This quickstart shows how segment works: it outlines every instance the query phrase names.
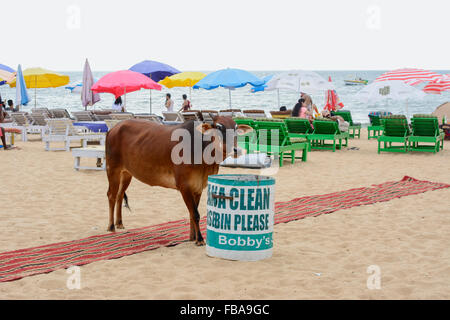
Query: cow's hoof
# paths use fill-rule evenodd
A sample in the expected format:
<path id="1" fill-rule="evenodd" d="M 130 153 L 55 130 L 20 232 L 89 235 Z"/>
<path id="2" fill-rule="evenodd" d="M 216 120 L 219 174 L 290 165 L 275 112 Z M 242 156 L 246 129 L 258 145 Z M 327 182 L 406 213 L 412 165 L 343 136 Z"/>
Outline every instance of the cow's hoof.
<path id="1" fill-rule="evenodd" d="M 204 240 L 198 241 L 198 239 L 195 243 L 196 246 L 204 246 L 205 244 Z"/>
<path id="2" fill-rule="evenodd" d="M 124 223 L 118 223 L 114 226 L 118 229 L 125 229 L 124 225 L 122 224 Z"/>
<path id="3" fill-rule="evenodd" d="M 110 225 L 107 229 L 108 232 L 115 232 L 115 228 L 114 225 Z"/>

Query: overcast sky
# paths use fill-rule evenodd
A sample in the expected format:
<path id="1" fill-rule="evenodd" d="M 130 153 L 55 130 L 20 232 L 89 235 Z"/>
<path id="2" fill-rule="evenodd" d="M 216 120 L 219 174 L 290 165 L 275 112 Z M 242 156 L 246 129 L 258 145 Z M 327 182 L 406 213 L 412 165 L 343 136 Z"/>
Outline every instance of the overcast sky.
<path id="1" fill-rule="evenodd" d="M 155 60 L 167 63 L 181 70 L 214 70 L 227 67 L 243 68 L 249 70 L 276 70 L 299 69 L 324 70 L 374 69 L 381 70 L 405 67 L 418 67 L 430 69 L 450 69 L 449 56 L 450 44 L 448 40 L 450 0 L 308 0 L 158 0 L 48 0 L 30 1 L 22 0 L 8 1 L 4 0 L 0 7 L 2 19 L 0 63 L 16 68 L 19 63 L 25 68 L 38 66 L 61 71 L 82 70 L 84 59 L 88 58 L 94 71 L 127 69 L 132 65 L 145 59 Z"/>

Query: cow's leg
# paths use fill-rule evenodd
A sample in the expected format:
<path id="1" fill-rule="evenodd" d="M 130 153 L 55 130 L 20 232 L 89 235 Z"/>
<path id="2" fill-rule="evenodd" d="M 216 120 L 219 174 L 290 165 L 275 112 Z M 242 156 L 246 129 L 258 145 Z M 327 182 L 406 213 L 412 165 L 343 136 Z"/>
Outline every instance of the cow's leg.
<path id="1" fill-rule="evenodd" d="M 191 234 L 194 233 L 195 245 L 201 246 L 205 244 L 199 228 L 199 222 L 200 216 L 197 208 L 198 204 L 195 199 L 199 200 L 189 188 L 184 188 L 180 190 L 186 205 L 189 211 L 190 215 Z"/>
<path id="2" fill-rule="evenodd" d="M 116 220 L 115 224 L 116 228 L 120 229 L 124 229 L 122 218 L 122 205 L 125 192 L 127 189 L 132 179 L 132 175 L 131 175 L 127 172 L 123 171 L 121 174 L 121 179 L 119 189 L 117 194 L 116 207 Z"/>
<path id="3" fill-rule="evenodd" d="M 190 219 L 190 241 L 194 241 L 196 239 L 195 232 L 195 225 L 192 219 Z M 201 192 L 200 194 L 194 194 L 194 198 L 195 206 L 197 209 L 198 212 L 198 208 L 201 196 Z"/>
<path id="4" fill-rule="evenodd" d="M 113 232 L 115 231 L 114 222 L 114 211 L 120 184 L 120 177 L 121 173 L 120 170 L 115 169 L 107 168 L 107 173 L 109 184 L 109 186 L 107 194 L 109 202 L 109 221 L 107 231 Z"/>

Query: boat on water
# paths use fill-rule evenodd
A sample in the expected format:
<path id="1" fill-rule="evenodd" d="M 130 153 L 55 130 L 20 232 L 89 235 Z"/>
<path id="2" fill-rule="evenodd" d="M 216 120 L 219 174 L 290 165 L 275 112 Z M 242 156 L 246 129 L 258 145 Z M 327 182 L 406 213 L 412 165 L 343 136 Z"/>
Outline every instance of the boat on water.
<path id="1" fill-rule="evenodd" d="M 348 85 L 366 85 L 368 84 L 368 80 L 363 79 L 359 77 L 356 77 L 353 79 L 344 80 L 345 84 Z"/>

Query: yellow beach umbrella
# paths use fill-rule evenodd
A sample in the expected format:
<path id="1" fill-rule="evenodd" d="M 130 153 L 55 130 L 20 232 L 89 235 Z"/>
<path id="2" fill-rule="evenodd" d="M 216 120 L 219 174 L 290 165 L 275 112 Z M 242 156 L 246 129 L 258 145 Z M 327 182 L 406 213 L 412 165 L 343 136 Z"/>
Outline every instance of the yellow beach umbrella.
<path id="1" fill-rule="evenodd" d="M 183 72 L 171 76 L 164 79 L 158 82 L 168 88 L 179 87 L 189 87 L 190 89 L 190 96 L 191 94 L 191 88 L 198 82 L 206 76 L 207 75 L 201 72 Z"/>
<path id="2" fill-rule="evenodd" d="M 23 75 L 27 88 L 35 88 L 35 108 L 36 106 L 36 88 L 53 88 L 63 86 L 68 84 L 70 80 L 69 76 L 60 74 L 46 69 L 40 68 L 28 68 L 23 71 Z M 16 81 L 14 81 L 9 84 L 11 88 L 16 86 Z"/>

